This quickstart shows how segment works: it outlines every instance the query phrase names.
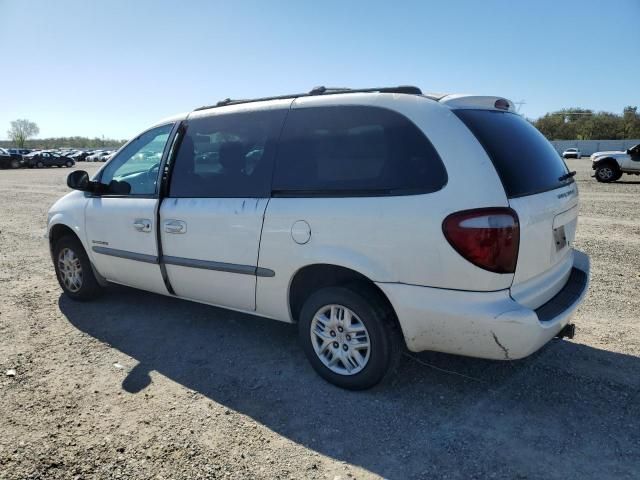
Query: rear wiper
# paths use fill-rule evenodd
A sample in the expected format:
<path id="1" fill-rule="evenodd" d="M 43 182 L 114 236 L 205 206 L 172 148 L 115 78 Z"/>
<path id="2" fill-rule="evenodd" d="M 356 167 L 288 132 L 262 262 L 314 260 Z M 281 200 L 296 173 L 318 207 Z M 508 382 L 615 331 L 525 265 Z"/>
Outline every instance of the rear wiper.
<path id="1" fill-rule="evenodd" d="M 561 181 L 567 180 L 570 178 L 571 178 L 576 175 L 576 171 L 570 171 L 565 174 L 559 177 L 558 180 Z"/>

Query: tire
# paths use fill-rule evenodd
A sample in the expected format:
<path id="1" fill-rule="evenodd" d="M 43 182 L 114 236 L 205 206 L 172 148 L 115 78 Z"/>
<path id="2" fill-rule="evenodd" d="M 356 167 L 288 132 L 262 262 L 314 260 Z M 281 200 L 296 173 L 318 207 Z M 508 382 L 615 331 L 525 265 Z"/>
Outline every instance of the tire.
<path id="1" fill-rule="evenodd" d="M 75 236 L 67 235 L 59 239 L 54 246 L 53 255 L 54 267 L 58 281 L 65 294 L 73 300 L 84 301 L 94 299 L 102 293 L 102 289 L 95 278 L 90 261 L 81 243 Z"/>
<path id="2" fill-rule="evenodd" d="M 302 308 L 298 324 L 301 345 L 311 365 L 322 378 L 339 387 L 351 390 L 361 390 L 370 388 L 377 384 L 393 371 L 402 350 L 402 343 L 398 329 L 394 320 L 394 314 L 380 298 L 380 294 L 372 288 L 354 286 L 345 287 L 326 287 L 312 294 L 305 302 Z M 369 348 L 353 349 L 353 345 L 365 345 L 368 339 Z M 349 322 L 345 321 L 349 311 L 354 315 Z"/>
<path id="3" fill-rule="evenodd" d="M 39 168 L 43 168 L 44 166 L 44 165 L 42 161 L 38 161 L 36 164 L 36 167 Z"/>
<path id="4" fill-rule="evenodd" d="M 617 167 L 610 163 L 606 163 L 597 167 L 595 173 L 596 180 L 603 183 L 609 183 L 618 180 L 622 174 Z"/>
<path id="5" fill-rule="evenodd" d="M 11 162 L 11 167 L 12 169 L 16 169 L 19 168 L 20 164 L 18 160 L 14 159 Z"/>
<path id="6" fill-rule="evenodd" d="M 67 161 L 65 164 L 67 168 L 71 168 L 73 165 L 74 164 L 70 161 Z"/>

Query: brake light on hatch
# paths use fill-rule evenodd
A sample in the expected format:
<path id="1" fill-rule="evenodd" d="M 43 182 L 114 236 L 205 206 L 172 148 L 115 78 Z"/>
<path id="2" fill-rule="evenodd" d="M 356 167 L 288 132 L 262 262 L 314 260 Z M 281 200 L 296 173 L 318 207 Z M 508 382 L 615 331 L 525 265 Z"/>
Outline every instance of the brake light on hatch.
<path id="1" fill-rule="evenodd" d="M 457 212 L 448 216 L 443 223 L 443 233 L 450 244 L 458 253 L 470 262 L 479 267 L 495 273 L 514 273 L 518 254 L 520 230 L 517 214 L 511 208 L 484 208 Z"/>
<path id="2" fill-rule="evenodd" d="M 509 102 L 505 99 L 499 99 L 494 103 L 494 107 L 497 109 L 505 110 L 509 110 L 510 106 Z"/>

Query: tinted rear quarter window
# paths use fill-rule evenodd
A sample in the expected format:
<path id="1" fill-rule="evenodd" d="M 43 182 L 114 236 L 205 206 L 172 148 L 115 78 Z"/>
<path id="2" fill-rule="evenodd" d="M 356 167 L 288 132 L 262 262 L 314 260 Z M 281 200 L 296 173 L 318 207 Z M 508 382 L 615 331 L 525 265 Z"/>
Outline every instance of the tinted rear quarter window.
<path id="1" fill-rule="evenodd" d="M 273 184 L 274 193 L 282 195 L 297 196 L 401 195 L 433 192 L 442 188 L 447 182 L 446 170 L 435 149 L 419 128 L 401 114 L 387 109 L 365 106 L 336 106 L 292 109 L 288 115 L 279 145 Z"/>
<path id="2" fill-rule="evenodd" d="M 512 198 L 535 194 L 561 187 L 574 181 L 571 177 L 565 180 L 559 180 L 568 170 L 563 160 L 553 147 L 537 129 L 522 117 L 513 113 L 485 110 L 454 110 L 455 113 L 473 133 L 482 145 L 490 158 L 501 180 L 508 197 Z"/>

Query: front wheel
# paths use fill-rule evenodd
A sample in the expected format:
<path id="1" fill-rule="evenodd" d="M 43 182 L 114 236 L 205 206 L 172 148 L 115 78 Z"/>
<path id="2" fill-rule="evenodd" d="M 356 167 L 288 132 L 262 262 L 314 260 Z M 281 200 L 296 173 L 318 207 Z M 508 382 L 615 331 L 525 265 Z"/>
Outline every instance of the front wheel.
<path id="1" fill-rule="evenodd" d="M 72 299 L 83 301 L 92 299 L 98 296 L 101 292 L 101 288 L 96 279 L 93 272 L 90 261 L 82 245 L 78 239 L 70 235 L 63 237 L 55 243 L 53 255 L 55 271 L 59 283 L 64 292 Z"/>
<path id="2" fill-rule="evenodd" d="M 40 161 L 38 161 L 36 165 L 37 168 L 42 168 L 44 167 L 44 163 Z"/>
<path id="3" fill-rule="evenodd" d="M 361 288 L 329 287 L 320 290 L 310 296 L 304 304 L 299 318 L 299 338 L 303 349 L 309 361 L 318 374 L 331 383 L 345 389 L 358 390 L 370 388 L 380 382 L 393 369 L 401 351 L 401 342 L 397 328 L 393 320 L 393 314 L 373 289 Z"/>
<path id="4" fill-rule="evenodd" d="M 66 167 L 71 168 L 73 165 L 74 164 L 70 161 L 68 161 L 65 163 Z"/>
<path id="5" fill-rule="evenodd" d="M 621 177 L 621 172 L 615 167 L 610 164 L 606 164 L 601 166 L 597 167 L 595 174 L 596 180 L 600 182 L 607 183 L 615 181 Z"/>

